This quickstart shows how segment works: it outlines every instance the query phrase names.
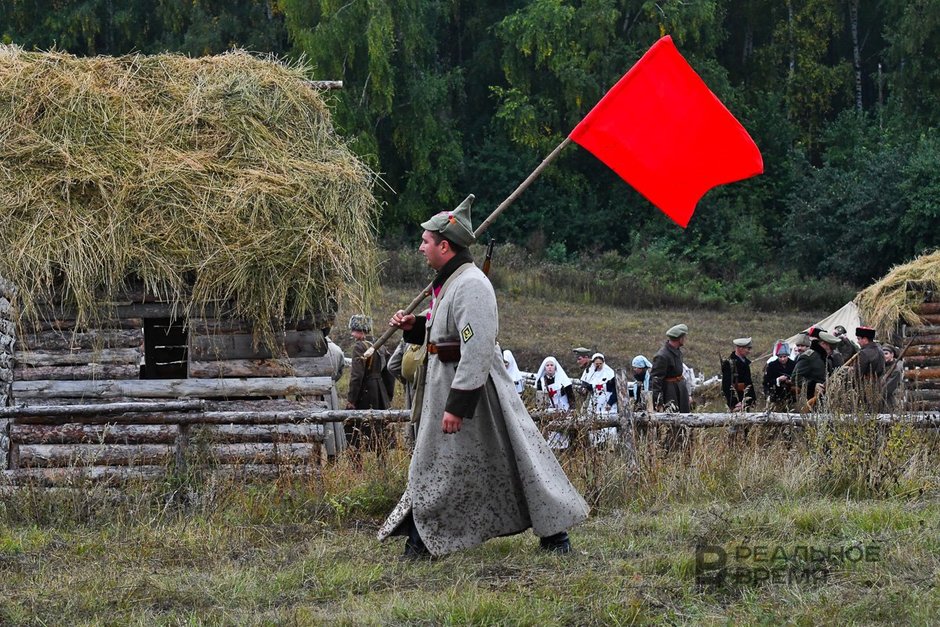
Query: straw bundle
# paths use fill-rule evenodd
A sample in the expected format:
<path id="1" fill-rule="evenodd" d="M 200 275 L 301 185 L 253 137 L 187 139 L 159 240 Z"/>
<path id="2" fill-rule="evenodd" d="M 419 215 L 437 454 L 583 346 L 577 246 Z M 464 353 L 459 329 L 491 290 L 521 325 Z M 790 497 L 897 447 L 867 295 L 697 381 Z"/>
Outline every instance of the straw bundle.
<path id="1" fill-rule="evenodd" d="M 940 288 L 940 250 L 919 257 L 908 263 L 895 267 L 883 278 L 859 293 L 855 300 L 861 311 L 863 321 L 867 320 L 869 325 L 877 328 L 881 337 L 889 337 L 894 331 L 899 320 L 903 319 L 910 324 L 919 324 L 920 320 L 913 308 L 924 299 L 916 292 L 907 291 L 908 282 L 915 282 L 933 289 Z"/>
<path id="2" fill-rule="evenodd" d="M 78 58 L 67 54 L 26 52 L 15 46 L 0 45 L 0 273 L 19 287 L 20 318 L 38 315 L 42 302 L 53 301 L 76 307 L 80 321 L 108 315 L 107 306 L 131 278 L 143 281 L 147 290 L 174 304 L 182 317 L 197 316 L 211 304 L 225 303 L 233 316 L 250 320 L 266 341 L 284 321 L 335 309 L 335 299 L 347 298 L 359 304 L 374 282 L 376 202 L 371 192 L 376 176 L 353 155 L 335 131 L 323 100 L 305 81 L 304 68 L 238 52 L 198 59 L 172 55 Z"/>

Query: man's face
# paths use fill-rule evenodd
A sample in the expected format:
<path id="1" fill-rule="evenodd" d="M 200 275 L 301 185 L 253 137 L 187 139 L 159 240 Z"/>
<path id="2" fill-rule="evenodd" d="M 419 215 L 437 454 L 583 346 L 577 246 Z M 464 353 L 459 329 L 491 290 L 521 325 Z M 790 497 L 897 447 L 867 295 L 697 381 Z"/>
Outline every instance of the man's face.
<path id="1" fill-rule="evenodd" d="M 886 363 L 892 363 L 894 360 L 894 355 L 893 351 L 889 350 L 883 350 L 883 354 L 885 358 Z"/>
<path id="2" fill-rule="evenodd" d="M 358 330 L 350 330 L 350 334 L 352 338 L 358 341 L 364 340 L 366 336 L 365 332 Z"/>
<path id="3" fill-rule="evenodd" d="M 743 357 L 747 357 L 751 350 L 751 346 L 736 346 L 735 350 L 738 356 Z"/>
<path id="4" fill-rule="evenodd" d="M 799 344 L 794 347 L 794 352 L 799 355 L 803 353 L 807 350 L 807 346 L 800 344 Z"/>
<path id="5" fill-rule="evenodd" d="M 433 235 L 430 231 L 425 230 L 422 235 L 422 242 L 418 249 L 425 257 L 428 265 L 437 271 L 445 264 L 447 260 L 445 248 L 449 248 L 443 238 L 439 244 L 435 239 Z"/>
<path id="6" fill-rule="evenodd" d="M 682 335 L 681 337 L 677 338 L 673 338 L 671 341 L 675 343 L 675 345 L 679 347 L 683 347 L 685 343 L 687 335 Z"/>
<path id="7" fill-rule="evenodd" d="M 583 355 L 578 355 L 576 359 L 577 359 L 577 363 L 581 368 L 585 368 L 590 362 L 590 357 Z"/>
<path id="8" fill-rule="evenodd" d="M 860 347 L 864 347 L 868 345 L 871 341 L 868 338 L 864 337 L 858 337 L 858 343 Z"/>

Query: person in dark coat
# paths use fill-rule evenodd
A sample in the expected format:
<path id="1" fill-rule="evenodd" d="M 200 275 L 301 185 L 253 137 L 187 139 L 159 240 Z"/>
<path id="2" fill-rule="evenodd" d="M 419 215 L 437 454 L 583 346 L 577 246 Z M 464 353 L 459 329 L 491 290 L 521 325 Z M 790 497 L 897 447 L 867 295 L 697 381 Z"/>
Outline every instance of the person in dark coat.
<path id="1" fill-rule="evenodd" d="M 825 388 L 825 383 L 829 373 L 827 366 L 828 357 L 839 343 L 839 339 L 825 331 L 820 331 L 817 338 L 812 340 L 810 349 L 804 352 L 796 362 L 792 377 L 793 381 L 797 388 L 804 392 L 808 401 L 821 395 Z"/>
<path id="2" fill-rule="evenodd" d="M 770 406 L 773 411 L 784 412 L 790 411 L 796 405 L 796 397 L 795 388 L 792 381 L 792 377 L 795 366 L 795 361 L 789 358 L 790 352 L 789 346 L 785 340 L 777 343 L 775 359 L 768 362 L 763 378 L 763 390 Z"/>
<path id="3" fill-rule="evenodd" d="M 840 343 L 837 348 L 836 352 L 840 354 L 845 364 L 848 360 L 858 352 L 859 348 L 847 335 L 847 331 L 845 327 L 841 325 L 834 327 L 833 335 L 840 339 Z"/>
<path id="4" fill-rule="evenodd" d="M 364 354 L 371 346 L 371 320 L 365 315 L 353 315 L 349 322 L 350 333 L 355 341 L 351 364 L 346 409 L 387 409 L 393 397 L 395 378 L 387 369 L 388 351 L 383 345 L 368 360 L 364 358 Z M 375 450 L 379 436 L 383 430 L 382 424 L 344 425 L 349 446 L 357 450 L 367 448 Z"/>
<path id="5" fill-rule="evenodd" d="M 859 342 L 860 348 L 855 364 L 855 375 L 861 402 L 865 405 L 877 410 L 880 406 L 882 400 L 881 379 L 885 370 L 885 358 L 880 346 L 875 341 L 875 329 L 867 326 L 856 327 L 856 336 Z"/>
<path id="6" fill-rule="evenodd" d="M 683 364 L 681 348 L 685 343 L 688 331 L 688 327 L 684 324 L 679 324 L 670 328 L 666 333 L 667 339 L 663 346 L 654 356 L 652 368 L 650 372 L 650 392 L 652 396 L 654 405 L 660 411 L 670 406 L 682 414 L 691 412 L 689 392 L 683 376 Z"/>
<path id="7" fill-rule="evenodd" d="M 882 344 L 882 351 L 885 358 L 885 371 L 881 383 L 885 410 L 889 412 L 893 411 L 899 406 L 899 398 L 903 393 L 902 387 L 904 366 L 900 356 L 900 349 L 895 346 L 887 344 Z"/>
<path id="8" fill-rule="evenodd" d="M 750 337 L 733 339 L 734 349 L 727 359 L 722 361 L 722 391 L 729 409 L 733 411 L 746 411 L 756 403 L 756 394 L 754 389 L 748 356 L 752 348 L 752 341 Z"/>

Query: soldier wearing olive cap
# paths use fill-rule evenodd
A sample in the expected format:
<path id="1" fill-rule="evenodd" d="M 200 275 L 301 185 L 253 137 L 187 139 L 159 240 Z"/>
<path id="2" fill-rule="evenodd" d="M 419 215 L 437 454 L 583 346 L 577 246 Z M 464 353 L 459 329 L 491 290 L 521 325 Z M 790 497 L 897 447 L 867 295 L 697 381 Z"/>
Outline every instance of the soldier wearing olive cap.
<path id="1" fill-rule="evenodd" d="M 657 410 L 671 407 L 683 414 L 691 411 L 689 393 L 683 377 L 683 364 L 681 348 L 685 343 L 689 328 L 684 324 L 679 324 L 670 328 L 666 333 L 667 339 L 663 346 L 654 356 L 652 368 L 650 372 L 650 392 Z"/>
<path id="2" fill-rule="evenodd" d="M 452 212 L 441 212 L 424 223 L 420 251 L 437 274 L 431 285 L 433 296 L 429 312 L 419 316 L 397 311 L 388 324 L 402 328 L 404 341 L 427 345 L 427 355 L 418 373 L 413 418 L 418 424 L 406 491 L 379 531 L 379 540 L 394 535 L 406 535 L 406 557 L 437 556 L 478 545 L 490 538 L 514 534 L 530 528 L 539 536 L 541 549 L 563 553 L 571 550 L 567 529 L 587 518 L 589 508 L 570 482 L 525 408 L 503 363 L 502 352 L 497 344 L 498 314 L 495 293 L 486 275 L 474 265 L 467 248 L 474 240 L 470 217 L 471 195 Z"/>
<path id="3" fill-rule="evenodd" d="M 750 369 L 751 362 L 748 357 L 752 347 L 752 341 L 750 337 L 733 339 L 734 349 L 727 359 L 722 361 L 722 390 L 728 406 L 731 411 L 745 411 L 756 403 L 756 397 Z"/>
<path id="4" fill-rule="evenodd" d="M 830 355 L 840 343 L 840 339 L 825 331 L 819 331 L 816 338 L 812 340 L 810 349 L 804 352 L 796 362 L 792 377 L 795 385 L 800 389 L 805 390 L 806 398 L 811 399 L 824 391 L 825 385 L 829 372 L 827 365 L 827 360 Z"/>

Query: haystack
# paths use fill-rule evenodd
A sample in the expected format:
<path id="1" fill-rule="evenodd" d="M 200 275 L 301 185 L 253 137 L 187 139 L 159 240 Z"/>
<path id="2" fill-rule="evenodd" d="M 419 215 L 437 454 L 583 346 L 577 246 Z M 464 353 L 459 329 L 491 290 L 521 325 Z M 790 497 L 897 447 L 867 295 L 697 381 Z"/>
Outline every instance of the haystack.
<path id="1" fill-rule="evenodd" d="M 19 286 L 19 318 L 38 316 L 50 301 L 76 310 L 78 319 L 90 322 L 108 314 L 108 307 L 131 282 L 142 282 L 148 292 L 175 306 L 180 317 L 198 317 L 211 305 L 223 305 L 232 316 L 252 321 L 258 334 L 267 339 L 288 320 L 334 309 L 336 300 L 346 298 L 359 305 L 374 281 L 376 203 L 371 191 L 376 178 L 336 133 L 323 98 L 307 82 L 306 68 L 238 52 L 197 59 L 171 55 L 79 58 L 56 52 L 27 52 L 15 46 L 0 45 L 0 274 Z"/>
<path id="2" fill-rule="evenodd" d="M 920 324 L 921 320 L 915 308 L 923 302 L 923 292 L 928 289 L 935 290 L 940 289 L 940 249 L 919 257 L 908 263 L 895 267 L 884 277 L 858 294 L 855 300 L 862 313 L 862 318 L 871 326 L 877 328 L 881 337 L 891 337 L 901 319 L 912 325 Z"/>

